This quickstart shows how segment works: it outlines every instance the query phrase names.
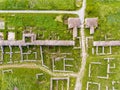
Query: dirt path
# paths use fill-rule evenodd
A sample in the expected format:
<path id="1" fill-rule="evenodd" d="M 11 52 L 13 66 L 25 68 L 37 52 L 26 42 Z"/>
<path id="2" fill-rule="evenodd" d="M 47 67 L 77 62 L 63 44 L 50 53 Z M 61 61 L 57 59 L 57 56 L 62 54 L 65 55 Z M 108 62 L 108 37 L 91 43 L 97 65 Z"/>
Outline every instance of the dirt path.
<path id="1" fill-rule="evenodd" d="M 10 65 L 2 65 L 1 64 L 0 69 L 11 68 L 40 68 L 35 64 L 12 64 Z"/>
<path id="2" fill-rule="evenodd" d="M 33 63 L 29 64 L 16 64 L 6 65 L 2 65 L 1 64 L 0 69 L 11 68 L 37 68 L 51 75 L 52 76 L 58 76 L 58 77 L 62 76 L 66 76 L 77 77 L 77 73 L 55 73 L 44 67 L 40 65 L 37 65 Z"/>

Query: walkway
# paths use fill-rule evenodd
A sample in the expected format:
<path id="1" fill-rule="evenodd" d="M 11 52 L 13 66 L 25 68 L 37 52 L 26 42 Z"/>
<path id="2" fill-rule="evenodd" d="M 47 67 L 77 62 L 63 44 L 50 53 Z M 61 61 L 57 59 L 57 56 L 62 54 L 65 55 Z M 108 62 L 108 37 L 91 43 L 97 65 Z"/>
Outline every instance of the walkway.
<path id="1" fill-rule="evenodd" d="M 43 13 L 47 14 L 45 13 L 49 14 L 47 13 L 58 14 L 77 14 L 77 12 L 75 11 L 67 11 L 53 10 L 0 10 L 0 13 Z"/>
<path id="2" fill-rule="evenodd" d="M 76 81 L 75 90 L 82 90 L 82 80 L 84 76 L 85 67 L 86 65 L 86 61 L 87 55 L 85 45 L 85 40 L 84 27 L 84 22 L 85 12 L 86 4 L 86 0 L 83 0 L 83 5 L 81 9 L 82 10 L 77 11 L 79 12 L 79 18 L 80 18 L 82 22 L 81 31 L 81 35 L 82 49 L 82 60 L 81 65 L 82 65 L 78 74 Z"/>

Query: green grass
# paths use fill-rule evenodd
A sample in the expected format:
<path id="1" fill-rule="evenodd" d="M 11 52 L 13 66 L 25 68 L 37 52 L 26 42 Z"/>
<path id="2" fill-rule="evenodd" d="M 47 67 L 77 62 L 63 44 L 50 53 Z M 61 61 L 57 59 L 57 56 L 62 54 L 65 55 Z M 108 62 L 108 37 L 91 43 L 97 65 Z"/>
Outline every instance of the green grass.
<path id="1" fill-rule="evenodd" d="M 6 28 L 4 31 L 2 30 L 0 30 L 1 32 L 4 32 L 4 39 L 7 39 L 7 33 L 10 31 L 16 32 L 14 33 L 17 35 L 15 35 L 16 40 L 18 40 L 22 39 L 22 31 L 28 29 L 26 30 L 30 30 L 31 27 L 32 29 L 32 30 L 36 35 L 37 33 L 37 39 L 48 39 L 55 40 L 59 38 L 59 39 L 66 40 L 72 39 L 72 35 L 68 29 L 68 25 L 64 23 L 66 22 L 65 21 L 70 17 L 79 17 L 76 15 L 66 14 L 62 14 L 62 18 L 63 22 L 55 21 L 56 17 L 60 15 L 61 14 L 0 14 L 0 18 L 3 18 L 5 20 Z M 8 30 L 8 26 L 16 27 L 14 28 L 16 29 L 12 30 Z"/>
<path id="2" fill-rule="evenodd" d="M 120 29 L 120 24 L 119 26 L 120 20 L 120 11 L 119 9 L 120 1 L 116 0 L 87 0 L 87 6 L 86 13 L 86 17 L 98 17 L 99 21 L 99 25 L 97 30 L 96 30 L 94 35 L 92 36 L 94 36 L 94 40 L 105 40 L 105 34 L 108 38 L 112 38 L 112 40 L 117 40 L 115 39 L 119 40 L 120 35 L 119 31 L 120 33 L 119 27 Z M 86 30 L 86 32 L 89 32 L 89 30 Z"/>
<path id="3" fill-rule="evenodd" d="M 35 68 L 37 69 L 33 68 L 7 68 L 5 69 L 0 69 L 0 90 L 14 90 L 12 89 L 16 86 L 19 90 L 34 90 L 32 89 L 37 90 L 49 90 L 50 88 L 50 78 L 53 77 L 43 71 L 39 70 L 41 69 Z M 75 85 L 75 78 L 71 77 L 70 78 L 70 90 L 73 90 Z M 66 82 L 67 81 L 59 81 L 59 89 L 61 90 L 62 86 L 62 84 L 64 84 L 63 86 L 65 90 L 66 90 L 67 85 Z M 8 69 L 12 69 L 13 71 L 13 73 L 5 73 L 3 76 L 2 71 L 2 70 L 6 70 Z M 43 73 L 43 75 L 39 77 L 38 78 L 37 80 L 36 75 L 37 74 L 41 74 L 39 73 Z M 56 87 L 55 83 L 52 84 L 54 85 L 53 88 Z"/>
<path id="4" fill-rule="evenodd" d="M 28 61 L 33 60 L 39 60 L 37 61 L 41 60 L 40 51 L 40 47 L 38 46 L 29 46 L 29 48 L 26 47 L 28 46 L 23 46 L 22 49 L 23 49 L 23 53 L 28 53 L 29 51 L 30 54 L 25 55 L 27 54 L 23 55 L 23 60 L 30 60 Z M 35 51 L 37 56 L 36 57 L 38 58 L 35 58 Z"/>
<path id="5" fill-rule="evenodd" d="M 82 90 L 86 90 L 87 81 L 100 83 L 101 85 L 101 90 L 105 90 L 105 86 L 107 85 L 111 90 L 112 86 L 112 81 L 119 81 L 120 80 L 119 73 L 120 75 L 119 69 L 120 71 L 120 66 L 119 68 L 120 63 L 119 60 L 120 56 L 93 56 L 95 57 L 89 56 L 87 59 L 87 63 L 85 71 L 85 74 L 83 75 L 85 75 L 83 79 L 83 86 Z M 116 72 L 112 74 L 109 74 L 109 77 L 110 75 L 109 79 L 98 79 L 97 76 L 106 76 L 106 74 L 107 68 L 106 70 L 107 66 L 107 61 L 103 59 L 108 57 L 111 58 L 116 58 L 112 61 L 110 61 L 110 65 L 112 66 L 114 62 L 116 64 L 116 68 L 114 69 L 110 69 L 111 72 Z M 91 75 L 93 77 L 88 77 L 89 64 L 92 62 L 101 62 L 101 65 L 92 65 L 91 72 L 92 70 Z M 119 87 L 116 83 L 116 88 L 119 90 L 120 89 L 120 85 Z M 93 88 L 96 86 L 92 86 L 90 87 L 94 89 L 91 90 L 97 90 Z"/>
<path id="6" fill-rule="evenodd" d="M 15 61 L 20 62 L 21 59 L 20 50 L 18 46 L 14 46 L 13 48 L 12 46 L 12 53 L 13 51 L 12 57 L 12 61 L 15 62 Z M 17 52 L 19 53 L 16 53 Z"/>
<path id="7" fill-rule="evenodd" d="M 31 43 L 31 37 L 25 37 L 25 42 L 27 43 Z"/>
<path id="8" fill-rule="evenodd" d="M 120 66 L 119 60 L 120 56 L 119 55 L 119 47 L 112 47 L 112 55 L 101 55 L 103 56 L 92 55 L 92 48 L 96 48 L 91 45 L 92 40 L 89 45 L 88 51 L 87 51 L 89 55 L 87 59 L 87 62 L 84 76 L 83 81 L 83 86 L 82 90 L 86 90 L 87 81 L 96 82 L 101 84 L 101 90 L 105 90 L 106 85 L 110 88 L 108 89 L 112 89 L 112 81 L 118 81 L 120 80 L 119 73 L 120 75 L 119 69 L 120 71 L 119 64 Z M 120 11 L 119 9 L 120 1 L 116 0 L 87 0 L 86 17 L 98 17 L 99 21 L 99 25 L 95 32 L 93 36 L 94 40 L 105 40 L 105 34 L 108 38 L 112 38 L 109 40 L 119 40 L 120 35 L 119 32 L 120 24 L 119 26 L 120 20 Z M 109 74 L 109 76 L 110 76 L 108 80 L 106 79 L 98 79 L 97 76 L 106 76 L 107 66 L 107 62 L 103 59 L 108 57 L 115 58 L 115 60 L 111 61 L 110 60 L 110 65 L 116 64 L 116 68 L 114 69 L 110 69 L 111 72 L 116 72 L 113 74 Z M 92 77 L 88 77 L 89 64 L 92 62 L 101 62 L 102 65 L 92 65 L 91 72 L 92 70 Z M 90 36 L 89 31 L 89 29 L 85 29 L 85 32 L 86 36 Z M 92 90 L 97 90 L 96 87 L 97 86 L 91 85 L 90 88 Z M 109 51 L 109 47 L 105 47 L 105 53 L 108 53 Z M 115 86 L 118 90 L 120 89 L 120 85 L 119 87 L 117 83 Z M 102 47 L 99 47 L 99 52 L 101 53 L 102 51 Z"/>
<path id="9" fill-rule="evenodd" d="M 64 70 L 64 63 L 63 65 L 64 61 L 62 60 L 58 61 L 55 61 L 55 70 Z"/>
<path id="10" fill-rule="evenodd" d="M 63 90 L 67 90 L 67 80 L 59 80 L 58 83 L 58 89 L 61 90 L 62 90 L 62 85 L 63 87 L 64 85 Z M 53 82 L 53 90 L 56 90 L 57 88 L 57 81 L 55 79 Z"/>
<path id="11" fill-rule="evenodd" d="M 97 90 L 98 88 L 98 86 L 94 84 L 91 84 L 89 87 L 90 90 Z"/>
<path id="12" fill-rule="evenodd" d="M 30 10 L 28 9 L 33 10 L 50 10 L 48 9 L 52 10 L 56 9 L 57 10 L 75 10 L 77 8 L 76 5 L 76 1 L 74 0 L 48 0 L 50 1 L 46 0 L 23 0 L 25 1 L 21 0 L 0 0 L 0 9 L 5 10 L 5 9 L 10 10 Z M 79 3 L 80 3 L 79 6 L 80 8 L 81 4 L 80 1 Z"/>
<path id="13" fill-rule="evenodd" d="M 5 63 L 11 62 L 10 61 L 10 54 L 3 54 L 4 62 Z"/>
<path id="14" fill-rule="evenodd" d="M 120 25 L 119 26 L 120 20 L 120 12 L 119 7 L 120 1 L 116 0 L 112 1 L 114 0 L 101 0 L 103 1 L 95 0 L 87 0 L 86 16 L 87 17 L 98 17 L 99 21 L 99 23 L 98 21 L 99 25 L 97 29 L 96 28 L 95 32 L 93 36 L 92 34 L 94 41 L 100 41 L 105 40 L 105 36 L 107 36 L 107 38 L 111 38 L 112 39 L 108 39 L 105 41 L 114 40 L 119 40 L 120 34 L 119 35 L 120 29 L 119 31 Z M 119 51 L 119 47 L 115 46 L 117 47 L 112 47 L 112 54 L 115 55 L 120 53 Z M 89 31 L 89 29 L 85 29 L 85 32 L 86 36 L 90 36 Z M 90 48 L 88 50 L 89 55 L 93 55 L 91 54 L 92 50 L 92 45 L 91 47 L 89 43 Z M 105 52 L 109 52 L 109 47 L 105 47 Z M 99 50 L 100 52 L 103 50 Z"/>
<path id="15" fill-rule="evenodd" d="M 17 53 L 13 53 L 12 56 L 12 60 L 13 62 L 17 61 L 15 62 L 20 62 L 21 58 L 21 57 L 20 53 L 15 54 Z"/>
<path id="16" fill-rule="evenodd" d="M 36 60 L 38 63 L 41 59 L 40 51 L 40 47 L 38 46 L 29 46 L 29 48 L 28 48 L 25 46 L 23 46 L 22 49 L 23 49 L 23 53 L 25 53 L 29 52 L 31 53 L 27 55 L 23 55 L 24 59 L 22 60 L 30 60 L 28 61 L 32 60 Z M 20 48 L 17 46 L 13 46 L 11 47 L 12 49 L 13 54 L 12 52 L 12 58 L 11 59 L 13 63 L 17 63 L 16 62 L 20 63 L 21 59 Z M 10 60 L 10 54 L 9 54 L 10 52 L 10 48 L 8 46 L 4 46 L 4 50 L 3 59 L 3 64 L 5 64 L 9 62 Z M 38 58 L 35 58 L 35 51 L 37 56 L 36 57 Z M 1 54 L 3 52 L 0 52 L 0 56 Z"/>
<path id="17" fill-rule="evenodd" d="M 10 50 L 9 46 L 4 46 L 3 49 L 4 47 L 4 52 L 10 52 Z"/>
<path id="18" fill-rule="evenodd" d="M 70 85 L 69 89 L 72 90 L 74 90 L 76 79 L 76 78 L 71 77 L 70 80 Z"/>
<path id="19" fill-rule="evenodd" d="M 0 72 L 0 75 L 2 79 L 0 79 L 0 88 L 1 90 L 5 90 L 9 89 L 10 90 L 14 90 L 12 89 L 16 86 L 19 90 L 34 90 L 32 89 L 37 90 L 48 90 L 48 89 L 50 85 L 50 81 L 49 83 L 50 77 L 51 76 L 47 74 L 38 69 L 34 69 L 20 68 L 12 68 L 13 72 L 13 74 L 9 73 L 5 73 L 3 76 Z M 43 73 L 44 77 L 44 80 L 40 80 L 43 81 L 45 81 L 39 84 L 40 81 L 38 80 L 36 78 L 36 74 L 37 74 L 39 73 Z"/>

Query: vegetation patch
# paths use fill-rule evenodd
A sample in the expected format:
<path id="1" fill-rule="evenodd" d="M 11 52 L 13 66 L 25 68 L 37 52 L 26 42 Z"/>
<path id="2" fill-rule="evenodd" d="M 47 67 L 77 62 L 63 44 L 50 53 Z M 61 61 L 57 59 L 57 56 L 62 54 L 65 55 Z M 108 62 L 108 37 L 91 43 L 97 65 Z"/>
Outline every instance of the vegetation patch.
<path id="1" fill-rule="evenodd" d="M 96 87 L 93 83 L 97 83 L 101 88 L 101 90 L 106 90 L 107 86 L 110 90 L 111 89 L 114 87 L 116 89 L 120 89 L 120 87 L 116 85 L 118 85 L 117 81 L 119 82 L 120 79 L 119 74 L 120 67 L 118 66 L 120 65 L 119 60 L 120 56 L 119 55 L 119 46 L 115 46 L 111 48 L 112 54 L 107 54 L 110 52 L 110 48 L 108 47 L 104 47 L 104 50 L 105 54 L 103 55 L 96 55 L 96 48 L 89 44 L 89 47 L 87 51 L 89 55 L 87 59 L 86 67 L 84 76 L 83 81 L 83 86 L 82 90 L 86 90 L 87 84 L 89 82 L 91 82 L 92 84 L 89 85 L 89 89 L 92 90 L 97 90 L 97 85 Z M 87 0 L 86 17 L 90 17 L 90 18 L 94 17 L 98 17 L 99 22 L 98 20 L 99 25 L 98 28 L 95 29 L 95 32 L 93 36 L 93 40 L 96 41 L 102 41 L 119 40 L 120 35 L 119 32 L 120 24 L 119 26 L 120 20 L 120 12 L 119 7 L 120 1 L 118 0 Z M 90 36 L 89 31 L 89 29 L 85 29 L 85 32 L 86 36 Z M 102 53 L 103 49 L 103 47 L 99 47 L 98 50 L 99 53 Z M 105 58 L 114 58 L 114 59 L 109 61 L 105 60 Z M 92 48 L 94 48 L 95 54 L 92 54 Z M 110 73 L 109 74 L 107 74 L 109 71 L 110 69 Z M 115 84 L 113 84 L 113 81 L 115 81 Z M 92 43 L 93 43 L 93 41 L 89 42 Z M 101 77 L 102 75 L 102 79 Z M 108 78 L 107 76 L 108 75 Z"/>
<path id="2" fill-rule="evenodd" d="M 105 40 L 105 36 L 107 36 L 107 37 L 112 39 L 113 40 L 119 40 L 120 35 L 119 31 L 120 33 L 120 24 L 119 26 L 120 20 L 120 12 L 119 8 L 120 2 L 119 0 L 87 0 L 86 16 L 87 17 L 98 17 L 99 23 L 98 21 L 99 25 L 95 32 L 94 36 L 94 40 Z M 89 32 L 89 30 L 86 30 L 86 32 Z"/>
<path id="3" fill-rule="evenodd" d="M 93 56 L 95 57 L 89 56 L 87 59 L 87 63 L 84 76 L 83 81 L 83 89 L 81 90 L 85 90 L 87 86 L 87 82 L 93 82 L 100 83 L 101 87 L 101 90 L 107 89 L 106 88 L 107 85 L 111 90 L 112 88 L 112 86 L 113 86 L 117 89 L 120 89 L 120 85 L 119 87 L 117 83 L 115 85 L 112 85 L 112 82 L 114 81 L 118 81 L 120 80 L 119 73 L 120 75 L 119 69 L 120 71 L 120 66 L 119 68 L 120 63 L 119 60 L 120 56 L 111 56 L 107 55 L 109 56 Z M 110 66 L 113 66 L 114 63 L 116 67 L 112 69 L 111 67 L 110 71 L 113 72 L 115 73 L 109 73 L 109 78 L 107 79 L 103 78 L 99 78 L 96 76 L 100 76 L 105 77 L 107 76 L 107 65 L 108 65 L 106 60 L 103 58 L 108 58 L 106 57 L 113 58 L 114 58 L 114 60 L 110 60 Z M 91 63 L 94 62 L 98 62 L 102 64 L 93 64 L 91 67 L 91 75 L 89 78 L 89 71 L 90 63 Z M 95 88 L 97 87 L 92 85 L 94 85 L 93 83 L 91 86 L 90 84 L 90 88 L 93 90 L 97 90 Z"/>
<path id="4" fill-rule="evenodd" d="M 21 40 L 22 38 L 23 30 L 32 30 L 32 32 L 33 32 L 37 35 L 37 39 L 44 40 L 44 39 L 55 40 L 61 39 L 63 40 L 67 40 L 72 39 L 72 35 L 68 29 L 67 26 L 67 24 L 65 23 L 69 17 L 78 17 L 77 15 L 65 14 L 59 15 L 61 14 L 0 14 L 0 17 L 4 19 L 5 21 L 4 20 L 5 24 L 5 28 L 6 26 L 5 30 L 0 30 L 0 31 L 4 33 L 4 39 L 6 40 L 8 37 L 7 38 L 8 32 L 12 31 L 10 32 L 15 32 L 15 39 L 17 40 Z M 62 21 L 62 22 L 57 21 L 55 20 L 57 16 L 60 16 Z M 7 27 L 11 27 L 9 26 L 14 27 L 14 29 L 10 29 Z"/>
<path id="5" fill-rule="evenodd" d="M 13 72 L 14 73 L 5 73 L 4 75 L 1 73 L 0 72 L 1 79 L 2 77 L 0 85 L 1 89 L 1 90 L 5 90 L 9 89 L 11 90 L 15 89 L 13 88 L 16 87 L 21 90 L 25 90 L 27 89 L 32 90 L 34 88 L 36 90 L 42 90 L 40 89 L 44 90 L 48 90 L 48 89 L 50 85 L 49 81 L 50 79 L 50 75 L 47 74 L 42 72 L 42 71 L 38 69 L 34 69 L 20 68 L 12 68 Z M 44 78 L 44 82 L 39 84 L 39 82 L 36 78 L 36 74 L 37 74 L 39 73 L 43 73 L 45 80 Z M 2 73 L 2 70 L 1 71 Z"/>
<path id="6" fill-rule="evenodd" d="M 53 69 L 52 64 L 53 66 L 53 60 L 52 62 L 53 58 L 63 58 L 61 59 L 60 60 L 55 62 L 56 67 L 55 68 L 55 69 L 62 70 L 63 70 L 64 64 L 63 60 L 65 56 L 66 59 L 69 58 L 74 60 L 66 60 L 65 63 L 67 65 L 73 65 L 70 67 L 66 67 L 66 71 L 72 71 L 77 72 L 79 69 L 81 65 L 81 58 L 80 53 L 81 53 L 80 49 L 76 50 L 77 49 L 73 49 L 73 47 L 43 47 L 44 62 L 44 64 L 50 68 L 51 69 Z"/>
<path id="7" fill-rule="evenodd" d="M 46 0 L 23 0 L 25 1 L 21 0 L 0 0 L 0 9 L 5 10 L 5 9 L 10 10 L 30 10 L 28 9 L 33 10 L 74 10 L 79 6 L 80 7 L 81 6 L 80 2 L 82 1 L 80 0 L 79 5 L 78 3 L 76 7 L 76 0 L 48 0 L 50 1 Z"/>

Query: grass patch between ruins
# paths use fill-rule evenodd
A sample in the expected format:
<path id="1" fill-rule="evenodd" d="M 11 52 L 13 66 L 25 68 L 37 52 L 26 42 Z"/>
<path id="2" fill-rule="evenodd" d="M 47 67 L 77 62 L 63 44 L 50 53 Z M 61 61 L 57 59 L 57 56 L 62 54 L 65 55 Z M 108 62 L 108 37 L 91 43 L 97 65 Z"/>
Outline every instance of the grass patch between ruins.
<path id="1" fill-rule="evenodd" d="M 67 58 L 74 59 L 72 60 L 67 60 L 65 61 L 66 65 L 73 65 L 71 67 L 67 66 L 69 67 L 66 67 L 66 71 L 72 71 L 77 72 L 81 66 L 81 58 L 80 54 L 81 56 L 81 52 L 78 48 L 78 50 L 73 49 L 73 47 L 43 47 L 43 50 L 44 60 L 43 60 L 45 65 L 51 69 L 53 70 L 53 60 L 52 62 L 53 58 L 62 58 L 62 59 L 55 61 L 55 67 L 56 65 L 55 69 L 59 70 L 63 70 L 64 64 L 64 60 L 63 62 L 64 57 Z"/>
<path id="2" fill-rule="evenodd" d="M 118 81 L 120 80 L 119 73 L 120 75 L 119 69 L 120 71 L 120 66 L 119 68 L 120 63 L 119 60 L 120 56 L 111 56 L 107 55 L 109 56 L 93 56 L 95 57 L 90 56 L 87 58 L 87 62 L 84 76 L 82 83 L 83 83 L 83 87 L 82 90 L 85 90 L 87 86 L 87 82 L 90 81 L 88 82 L 93 82 L 100 83 L 101 85 L 101 90 L 107 89 L 106 88 L 106 86 L 110 87 L 108 88 L 111 89 L 113 85 L 112 86 L 112 81 Z M 109 58 L 107 57 L 112 58 L 114 58 L 114 60 L 111 60 L 109 64 L 112 66 L 115 64 L 116 68 L 114 69 L 111 68 L 110 71 L 113 72 L 115 72 L 110 74 L 109 73 L 109 78 L 107 79 L 97 78 L 97 76 L 107 76 L 107 64 L 108 66 L 107 60 L 104 60 L 104 58 Z M 89 77 L 89 67 L 90 63 L 91 63 L 93 62 L 99 62 L 102 64 L 100 65 L 96 64 L 92 64 L 91 67 L 91 77 Z M 119 90 L 120 88 L 120 86 L 117 86 L 120 84 L 115 84 L 115 86 L 114 84 L 115 88 Z M 92 86 L 90 85 L 91 88 L 93 88 L 92 90 L 96 90 L 98 89 L 94 89 L 96 86 Z"/>
<path id="3" fill-rule="evenodd" d="M 120 56 L 119 55 L 120 51 L 119 50 L 120 48 L 118 46 L 112 47 L 112 53 L 111 55 L 107 54 L 103 55 L 96 55 L 96 52 L 95 53 L 93 56 L 92 52 L 92 48 L 94 48 L 94 51 L 96 51 L 95 47 L 92 46 L 92 43 L 94 42 L 91 41 L 88 46 L 89 47 L 87 51 L 88 53 L 87 61 L 85 71 L 84 77 L 82 83 L 83 83 L 82 90 L 86 90 L 87 86 L 87 82 L 95 82 L 100 84 L 101 90 L 106 90 L 106 86 L 108 86 L 109 90 L 110 88 L 111 90 L 114 85 L 115 89 L 117 89 L 119 90 L 120 88 L 119 84 L 112 85 L 112 82 L 115 81 L 120 81 L 120 77 L 119 76 L 120 72 L 119 71 L 120 69 L 119 64 L 120 66 L 119 60 Z M 120 24 L 119 26 L 120 20 L 120 12 L 119 7 L 120 1 L 116 0 L 87 0 L 86 17 L 98 17 L 99 22 L 98 20 L 99 25 L 97 29 L 95 31 L 94 35 L 90 35 L 93 36 L 93 41 L 101 41 L 105 40 L 105 36 L 107 37 L 106 41 L 113 40 L 119 40 L 120 35 L 119 32 Z M 115 68 L 111 68 L 110 71 L 115 73 L 110 73 L 108 79 L 97 78 L 97 76 L 106 76 L 107 74 L 107 66 L 108 64 L 106 60 L 103 59 L 105 58 L 114 58 L 114 60 L 110 60 L 109 65 L 110 63 L 111 67 L 115 64 Z M 92 90 L 96 90 L 97 86 L 93 84 L 89 86 L 89 89 Z M 86 36 L 90 36 L 89 31 L 89 29 L 85 29 L 85 32 Z M 105 47 L 105 53 L 109 53 L 109 47 Z M 90 63 L 91 65 L 91 77 L 89 77 L 89 71 Z M 102 53 L 102 47 L 99 47 L 99 53 Z M 93 62 L 98 62 L 102 64 L 98 65 L 100 64 L 91 64 Z"/>
<path id="4" fill-rule="evenodd" d="M 7 90 L 7 89 L 11 90 L 15 89 L 13 88 L 16 87 L 21 90 L 27 90 L 25 89 L 32 90 L 33 90 L 33 88 L 36 90 L 49 90 L 50 88 L 50 78 L 51 78 L 53 77 L 48 74 L 44 72 L 37 68 L 7 68 L 5 69 L 0 69 L 0 89 L 3 90 Z M 71 77 L 70 78 L 70 84 L 69 86 L 70 90 L 73 90 L 75 85 L 75 78 Z M 58 84 L 59 88 L 61 88 L 61 85 L 64 84 L 63 87 L 66 88 L 66 80 L 64 83 L 60 81 Z M 2 72 L 4 70 L 12 70 L 12 72 L 5 72 L 3 75 Z M 37 78 L 36 77 L 37 74 L 43 74 Z M 55 84 L 53 82 L 53 84 L 55 88 Z"/>

